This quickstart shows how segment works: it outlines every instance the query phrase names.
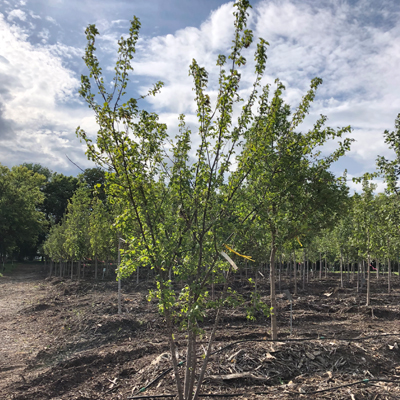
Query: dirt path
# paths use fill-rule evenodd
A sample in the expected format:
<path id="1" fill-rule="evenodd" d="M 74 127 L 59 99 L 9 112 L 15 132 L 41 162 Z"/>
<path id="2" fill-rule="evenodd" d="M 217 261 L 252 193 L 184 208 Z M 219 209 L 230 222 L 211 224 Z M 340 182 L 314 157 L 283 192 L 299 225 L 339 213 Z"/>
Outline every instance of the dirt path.
<path id="1" fill-rule="evenodd" d="M 24 381 L 24 370 L 27 366 L 28 360 L 40 350 L 44 348 L 48 338 L 35 317 L 29 317 L 22 315 L 25 309 L 38 303 L 45 293 L 45 287 L 43 284 L 43 277 L 41 273 L 41 266 L 33 265 L 17 265 L 13 272 L 8 274 L 6 273 L 0 279 L 0 390 L 15 381 Z"/>

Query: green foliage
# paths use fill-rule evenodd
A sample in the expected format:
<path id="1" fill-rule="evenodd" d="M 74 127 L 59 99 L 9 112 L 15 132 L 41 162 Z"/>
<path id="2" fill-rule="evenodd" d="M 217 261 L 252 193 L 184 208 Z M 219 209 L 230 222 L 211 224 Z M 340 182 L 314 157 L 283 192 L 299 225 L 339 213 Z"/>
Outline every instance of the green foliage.
<path id="1" fill-rule="evenodd" d="M 381 156 L 377 157 L 377 165 L 387 184 L 387 188 L 389 192 L 399 194 L 399 188 L 398 184 L 400 176 L 400 114 L 398 114 L 395 120 L 395 130 L 391 132 L 387 130 L 384 131 L 385 142 L 395 153 L 395 159 L 391 161 Z"/>
<path id="2" fill-rule="evenodd" d="M 86 187 L 90 190 L 91 196 L 95 195 L 96 197 L 104 202 L 106 201 L 105 187 L 106 181 L 106 174 L 104 170 L 98 167 L 93 168 L 89 168 L 85 169 L 83 173 L 78 176 L 79 180 L 86 185 Z"/>
<path id="3" fill-rule="evenodd" d="M 336 221 L 336 211 L 348 193 L 344 182 L 335 178 L 327 169 L 349 149 L 351 140 L 345 139 L 332 154 L 324 158 L 315 150 L 329 139 L 335 139 L 350 131 L 349 127 L 337 130 L 323 127 L 327 117 L 321 117 L 310 131 L 303 134 L 295 131 L 307 114 L 321 80 L 317 78 L 311 82 L 311 87 L 291 119 L 290 107 L 282 101 L 284 86 L 277 80 L 274 96 L 269 100 L 270 86 L 260 87 L 265 69 L 267 42 L 261 38 L 255 50 L 255 76 L 252 91 L 246 101 L 239 96 L 240 68 L 247 63 L 241 52 L 252 44 L 254 34 L 246 28 L 249 2 L 242 0 L 235 3 L 235 33 L 230 55 L 218 55 L 219 85 L 216 101 L 213 105 L 208 92 L 208 72 L 193 59 L 188 72 L 193 79 L 198 125 L 193 132 L 186 124 L 184 115 L 179 116 L 179 130 L 173 139 L 168 136 L 166 125 L 160 122 L 158 115 L 139 109 L 138 99 L 125 99 L 128 76 L 136 49 L 140 25 L 136 17 L 132 20 L 128 38 L 120 38 L 112 92 L 107 92 L 99 61 L 95 55 L 96 38 L 99 33 L 94 25 L 89 25 L 86 32 L 88 42 L 84 58 L 90 76 L 82 76 L 80 93 L 94 113 L 99 128 L 95 144 L 79 126 L 76 134 L 86 142 L 88 157 L 107 170 L 107 193 L 112 203 L 120 209 L 115 226 L 126 242 L 122 255 L 120 275 L 128 275 L 141 266 L 150 265 L 156 272 L 156 287 L 149 297 L 158 299 L 160 312 L 165 316 L 170 339 L 173 364 L 177 367 L 172 330 L 178 320 L 180 328 L 187 330 L 189 339 L 188 349 L 194 345 L 198 331 L 197 325 L 209 308 L 217 308 L 216 324 L 221 307 L 242 301 L 229 287 L 230 264 L 221 258 L 220 252 L 228 241 L 240 251 L 247 246 L 245 233 L 257 225 L 265 231 L 257 236 L 256 244 L 264 240 L 266 227 L 270 234 L 272 251 L 276 252 L 276 245 L 316 227 L 320 229 Z M 217 300 L 210 301 L 210 284 L 222 282 L 223 288 Z M 193 398 L 190 386 L 191 377 L 185 384 L 185 398 Z M 162 88 L 159 81 L 147 94 L 154 95 Z M 176 371 L 179 398 L 183 400 L 183 391 Z M 197 395 L 205 372 L 202 368 L 194 399 Z M 239 105 L 242 110 L 234 122 L 233 111 Z M 195 373 L 195 363 L 187 368 L 187 376 Z M 98 89 L 97 96 L 92 90 L 93 81 Z M 211 353 L 207 350 L 205 365 Z"/>
<path id="4" fill-rule="evenodd" d="M 67 210 L 65 237 L 64 247 L 69 257 L 68 258 L 76 261 L 81 260 L 90 255 L 89 249 L 90 247 L 89 228 L 90 204 L 89 190 L 85 187 L 81 186 L 76 191 L 68 205 Z"/>
<path id="5" fill-rule="evenodd" d="M 22 247 L 27 245 L 32 246 L 37 242 L 39 234 L 44 230 L 46 225 L 43 213 L 39 211 L 39 207 L 44 200 L 44 196 L 40 189 L 43 185 L 45 181 L 45 176 L 36 173 L 23 166 L 17 166 L 10 169 L 0 164 L 0 254 L 4 257 L 12 252 L 18 252 Z"/>
<path id="6" fill-rule="evenodd" d="M 43 191 L 45 198 L 43 203 L 42 210 L 51 224 L 58 224 L 62 219 L 66 211 L 68 204 L 68 202 L 72 197 L 78 186 L 78 179 L 74 177 L 65 175 L 55 172 L 50 178 L 48 183 L 44 186 Z"/>

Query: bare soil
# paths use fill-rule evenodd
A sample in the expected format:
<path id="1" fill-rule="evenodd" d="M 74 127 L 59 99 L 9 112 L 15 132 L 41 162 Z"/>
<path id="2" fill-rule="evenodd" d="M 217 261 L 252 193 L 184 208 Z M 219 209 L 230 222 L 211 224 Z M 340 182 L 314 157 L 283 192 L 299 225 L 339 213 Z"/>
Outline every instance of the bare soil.
<path id="1" fill-rule="evenodd" d="M 13 271 L 0 278 L 0 399 L 30 400 L 71 399 L 126 399 L 131 396 L 172 395 L 176 393 L 173 373 L 169 371 L 143 392 L 138 392 L 170 368 L 170 358 L 164 324 L 155 303 L 146 301 L 151 282 L 138 284 L 123 282 L 123 314 L 117 315 L 117 282 L 93 281 L 74 282 L 69 279 L 47 278 L 41 266 L 20 265 Z M 400 279 L 394 276 L 390 295 L 383 277 L 378 283 L 375 277 L 372 283 L 371 307 L 365 307 L 365 293 L 357 294 L 355 282 L 345 281 L 345 288 L 339 289 L 339 274 L 332 274 L 327 279 L 313 280 L 293 298 L 293 333 L 289 332 L 290 302 L 284 295 L 279 296 L 277 311 L 280 341 L 270 342 L 270 320 L 261 316 L 254 322 L 247 320 L 244 308 L 225 310 L 213 348 L 216 352 L 210 361 L 203 387 L 203 394 L 235 394 L 229 398 L 248 399 L 400 399 Z M 249 298 L 251 287 L 238 278 L 233 284 L 233 288 Z M 183 334 L 176 337 L 180 360 L 185 359 L 185 339 Z M 199 352 L 203 351 L 212 322 L 212 314 L 203 324 L 206 333 L 199 347 Z M 268 283 L 261 280 L 259 284 L 264 301 L 268 302 Z M 282 290 L 290 288 L 288 282 L 282 282 Z"/>

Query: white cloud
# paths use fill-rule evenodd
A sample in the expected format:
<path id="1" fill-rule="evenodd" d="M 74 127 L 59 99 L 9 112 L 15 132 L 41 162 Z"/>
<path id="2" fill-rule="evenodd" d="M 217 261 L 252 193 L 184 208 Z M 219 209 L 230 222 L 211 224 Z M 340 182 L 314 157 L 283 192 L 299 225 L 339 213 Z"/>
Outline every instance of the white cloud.
<path id="1" fill-rule="evenodd" d="M 251 12 L 250 23 L 255 39 L 262 37 L 270 42 L 266 72 L 263 82 L 272 82 L 278 76 L 287 87 L 284 97 L 292 106 L 296 106 L 309 87 L 310 81 L 315 76 L 323 77 L 324 83 L 319 90 L 303 129 L 308 129 L 321 113 L 329 116 L 328 125 L 334 127 L 353 125 L 352 137 L 356 139 L 348 158 L 366 171 L 373 171 L 377 154 L 389 156 L 391 152 L 384 143 L 382 132 L 386 129 L 393 129 L 394 118 L 400 111 L 400 98 L 397 91 L 400 85 L 400 9 L 391 2 L 382 0 L 381 7 L 367 0 L 359 0 L 356 5 L 346 1 L 278 0 L 265 0 L 257 3 Z M 66 106 L 77 99 L 76 93 L 79 83 L 74 74 L 65 67 L 65 62 L 73 61 L 82 55 L 82 50 L 62 43 L 51 45 L 32 46 L 28 42 L 28 33 L 14 25 L 19 20 L 23 21 L 26 16 L 22 10 L 13 10 L 7 17 L 12 27 L 0 18 L 0 24 L 8 34 L 2 33 L 1 42 L 6 44 L 7 54 L 2 54 L 11 64 L 0 62 L 0 72 L 7 75 L 13 84 L 13 91 L 7 92 L 10 97 L 1 109 L 1 116 L 21 127 L 19 137 L 23 137 L 23 127 L 29 126 L 43 133 L 46 125 L 51 125 L 54 132 L 66 132 L 83 121 L 94 131 L 89 111 L 70 116 Z M 161 80 L 166 83 L 160 94 L 147 100 L 160 115 L 160 120 L 168 122 L 171 132 L 176 131 L 178 113 L 185 113 L 194 131 L 196 124 L 193 79 L 187 75 L 193 57 L 209 72 L 209 93 L 215 99 L 219 68 L 215 66 L 218 53 L 229 54 L 233 36 L 233 1 L 219 7 L 198 27 L 187 27 L 168 35 L 139 39 L 133 66 L 135 70 L 131 78 L 143 95 L 154 81 Z M 128 28 L 128 20 L 115 18 L 110 23 L 100 13 L 96 25 L 101 33 L 97 42 L 100 62 L 106 72 L 112 69 L 121 28 Z M 253 46 L 244 52 L 249 64 L 242 69 L 241 92 L 245 98 L 254 80 Z M 61 139 L 53 139 L 51 146 L 62 146 L 65 135 Z M 45 44 L 49 31 L 42 30 L 41 36 Z M 53 18 L 46 16 L 47 21 L 58 24 Z M 332 144 L 328 144 L 325 151 L 333 149 Z M 57 37 L 52 29 L 52 37 Z"/>
<path id="2" fill-rule="evenodd" d="M 350 174 L 346 177 L 348 178 L 347 183 L 348 186 L 350 190 L 350 195 L 354 194 L 354 192 L 358 192 L 358 193 L 362 192 L 362 183 L 357 183 L 353 182 L 352 178 L 359 178 L 359 176 L 354 176 Z M 375 194 L 378 193 L 383 193 L 385 190 L 387 186 L 385 182 L 380 178 L 376 178 L 370 181 L 370 182 L 376 185 Z"/>
<path id="3" fill-rule="evenodd" d="M 17 159 L 19 163 L 26 161 L 41 162 L 51 168 L 64 170 L 68 167 L 65 155 L 66 152 L 84 166 L 88 165 L 83 149 L 75 135 L 75 128 L 92 114 L 88 109 L 79 108 L 77 91 L 79 86 L 79 82 L 74 73 L 63 66 L 63 59 L 57 54 L 57 45 L 48 47 L 29 44 L 27 40 L 27 35 L 16 26 L 9 26 L 0 13 L 0 42 L 6 45 L 2 50 L 2 62 L 0 62 L 0 75 L 1 79 L 0 104 L 2 108 L 2 118 L 12 124 L 13 136 L 8 135 L 1 137 L 0 156 L 0 162 L 11 165 Z M 60 46 L 65 48 L 69 46 Z"/>
<path id="4" fill-rule="evenodd" d="M 40 38 L 42 43 L 45 45 L 50 37 L 50 31 L 48 29 L 44 28 L 39 32 L 37 36 Z"/>
<path id="5" fill-rule="evenodd" d="M 354 7 L 345 2 L 331 2 L 328 7 L 324 2 L 318 7 L 314 1 L 261 1 L 254 9 L 250 18 L 255 38 L 262 37 L 270 42 L 265 82 L 271 82 L 278 76 L 287 87 L 285 98 L 292 106 L 297 106 L 302 97 L 309 88 L 310 80 L 317 75 L 325 81 L 320 88 L 304 127 L 309 127 L 322 113 L 329 117 L 327 125 L 335 128 L 349 125 L 353 127 L 352 137 L 356 139 L 349 157 L 369 171 L 374 170 L 377 154 L 386 155 L 391 152 L 384 143 L 382 132 L 392 127 L 395 116 L 400 112 L 400 98 L 397 91 L 400 86 L 400 23 L 399 12 L 386 13 L 364 3 Z M 194 94 L 192 90 L 192 80 L 186 73 L 193 58 L 209 71 L 210 87 L 214 91 L 218 69 L 214 65 L 219 52 L 227 53 L 231 44 L 233 30 L 232 3 L 228 3 L 215 10 L 199 28 L 188 27 L 173 34 L 140 40 L 134 65 L 135 73 L 155 80 L 162 79 L 166 85 L 161 94 L 149 99 L 155 109 L 161 109 L 167 113 L 194 113 Z M 241 74 L 245 93 L 254 78 L 252 74 L 254 63 L 251 53 L 246 52 L 248 64 Z M 373 25 L 375 14 L 382 18 L 392 18 L 391 24 Z M 333 149 L 331 143 L 325 150 Z"/>
<path id="6" fill-rule="evenodd" d="M 46 16 L 45 19 L 55 25 L 59 25 L 56 20 L 52 17 L 50 16 Z"/>
<path id="7" fill-rule="evenodd" d="M 29 11 L 30 16 L 34 19 L 41 19 L 40 15 L 36 14 L 32 11 Z"/>
<path id="8" fill-rule="evenodd" d="M 16 19 L 18 19 L 22 21 L 26 21 L 26 13 L 23 11 L 19 9 L 15 9 L 8 13 L 8 15 L 7 20 L 12 21 Z"/>

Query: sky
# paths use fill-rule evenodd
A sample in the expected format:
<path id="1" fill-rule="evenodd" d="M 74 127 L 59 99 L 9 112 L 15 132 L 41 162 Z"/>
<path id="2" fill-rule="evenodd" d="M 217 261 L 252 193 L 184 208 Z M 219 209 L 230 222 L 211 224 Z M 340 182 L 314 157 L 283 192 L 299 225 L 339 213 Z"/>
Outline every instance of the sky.
<path id="1" fill-rule="evenodd" d="M 158 113 L 172 135 L 177 131 L 179 113 L 186 113 L 189 124 L 196 126 L 194 95 L 188 69 L 193 58 L 210 72 L 210 94 L 214 95 L 218 70 L 215 64 L 219 53 L 228 54 L 233 36 L 233 2 L 210 0 L 0 0 L 0 163 L 9 167 L 25 162 L 40 163 L 54 171 L 76 176 L 80 171 L 67 157 L 82 168 L 95 166 L 85 157 L 85 145 L 74 135 L 78 125 L 95 135 L 96 129 L 93 113 L 79 96 L 80 76 L 88 73 L 82 58 L 86 44 L 84 31 L 88 24 L 95 24 L 100 33 L 97 43 L 98 56 L 108 83 L 111 79 L 116 56 L 118 38 L 128 32 L 133 14 L 141 20 L 142 28 L 133 67 L 128 94 L 134 97 L 145 93 L 154 82 L 161 80 L 165 85 L 160 94 L 140 103 L 141 107 Z M 400 110 L 400 2 L 391 0 L 253 0 L 248 27 L 253 30 L 255 39 L 261 37 L 269 42 L 267 68 L 263 83 L 271 83 L 278 77 L 286 86 L 285 99 L 294 109 L 309 87 L 311 79 L 317 76 L 324 80 L 302 129 L 307 130 L 321 113 L 329 118 L 327 125 L 335 128 L 351 125 L 354 140 L 351 151 L 332 168 L 338 176 L 347 168 L 349 179 L 375 170 L 376 156 L 394 157 L 384 142 L 383 131 L 394 129 L 394 121 Z M 252 82 L 254 44 L 246 54 L 248 62 L 242 73 L 241 94 L 248 95 Z M 353 190 L 356 186 L 349 181 L 349 185 Z M 331 150 L 329 143 L 324 151 Z M 379 188 L 384 187 L 378 179 Z"/>

